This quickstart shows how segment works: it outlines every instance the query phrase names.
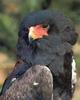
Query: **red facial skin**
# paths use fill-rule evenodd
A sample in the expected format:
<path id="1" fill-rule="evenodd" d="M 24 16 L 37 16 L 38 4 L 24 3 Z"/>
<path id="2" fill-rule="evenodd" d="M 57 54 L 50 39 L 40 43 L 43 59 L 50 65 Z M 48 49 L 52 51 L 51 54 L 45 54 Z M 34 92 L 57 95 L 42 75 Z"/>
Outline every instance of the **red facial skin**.
<path id="1" fill-rule="evenodd" d="M 37 26 L 33 26 L 29 28 L 29 33 L 30 37 L 32 37 L 34 39 L 39 39 L 44 37 L 42 36 L 48 36 L 48 29 L 47 28 L 43 28 L 42 25 L 35 25 Z"/>

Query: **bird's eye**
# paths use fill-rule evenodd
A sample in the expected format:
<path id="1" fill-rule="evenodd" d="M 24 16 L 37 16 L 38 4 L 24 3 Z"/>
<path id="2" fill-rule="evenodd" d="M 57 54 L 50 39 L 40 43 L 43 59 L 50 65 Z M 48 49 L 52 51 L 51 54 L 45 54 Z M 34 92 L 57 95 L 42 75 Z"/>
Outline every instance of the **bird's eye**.
<path id="1" fill-rule="evenodd" d="M 43 24 L 42 27 L 45 28 L 49 28 L 49 25 L 47 24 Z"/>

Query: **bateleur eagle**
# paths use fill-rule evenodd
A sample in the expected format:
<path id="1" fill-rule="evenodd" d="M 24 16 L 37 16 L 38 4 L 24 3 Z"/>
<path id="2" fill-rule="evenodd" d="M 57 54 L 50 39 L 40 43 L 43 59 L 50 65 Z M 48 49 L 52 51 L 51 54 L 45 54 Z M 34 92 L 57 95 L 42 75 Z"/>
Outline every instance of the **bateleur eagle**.
<path id="1" fill-rule="evenodd" d="M 76 43 L 78 35 L 77 34 L 75 31 L 72 21 L 68 18 L 63 15 L 62 13 L 56 11 L 42 10 L 44 11 L 33 12 L 24 18 L 20 26 L 19 30 L 17 48 L 17 59 L 19 59 L 19 64 L 16 64 L 16 66 L 10 75 L 9 75 L 4 83 L 3 88 L 1 93 L 4 94 L 6 90 L 10 87 L 14 80 L 24 74 L 26 70 L 35 65 L 43 65 L 47 66 L 51 70 L 53 77 L 53 82 L 54 86 L 53 93 L 53 100 L 57 100 L 58 96 L 59 98 L 60 96 L 61 100 L 70 100 L 72 95 L 72 70 L 73 56 L 72 45 L 74 45 Z"/>

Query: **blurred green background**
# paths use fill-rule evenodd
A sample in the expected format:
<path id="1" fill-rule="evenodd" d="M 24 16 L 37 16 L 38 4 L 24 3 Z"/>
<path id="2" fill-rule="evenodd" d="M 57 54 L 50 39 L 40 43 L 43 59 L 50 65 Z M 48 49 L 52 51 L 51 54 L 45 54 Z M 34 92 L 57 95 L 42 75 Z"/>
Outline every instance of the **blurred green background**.
<path id="1" fill-rule="evenodd" d="M 50 0 L 0 0 L 0 85 L 2 85 L 7 75 L 12 69 L 14 66 L 16 59 L 15 52 L 16 54 L 16 46 L 18 30 L 19 25 L 23 17 L 30 12 L 42 9 L 43 5 L 47 5 L 47 2 L 45 2 Z M 51 5 L 50 3 L 49 9 L 54 9 L 58 11 L 62 12 L 66 15 L 70 17 L 73 21 L 75 25 L 76 30 L 78 33 L 79 35 L 80 31 L 80 0 L 52 0 Z M 78 41 L 76 45 L 73 48 L 75 55 L 75 57 L 77 65 L 78 81 L 79 79 L 78 83 L 79 83 L 80 81 L 80 34 L 78 40 Z M 79 90 L 78 92 L 76 91 L 75 96 L 75 97 L 74 100 L 80 100 L 80 97 L 76 95 L 78 95 L 79 92 L 80 94 L 80 90 L 80 89 L 78 89 L 76 90 Z M 80 86 L 79 84 L 76 84 L 78 85 L 76 86 L 80 88 Z"/>

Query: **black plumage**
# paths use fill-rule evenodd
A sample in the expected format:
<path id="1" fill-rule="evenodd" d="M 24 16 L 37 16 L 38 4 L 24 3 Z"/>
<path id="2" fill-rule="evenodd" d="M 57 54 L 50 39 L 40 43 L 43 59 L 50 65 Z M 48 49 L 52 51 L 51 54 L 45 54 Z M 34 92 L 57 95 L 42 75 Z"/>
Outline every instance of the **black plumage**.
<path id="1" fill-rule="evenodd" d="M 51 72 L 52 72 L 54 81 L 53 83 L 55 87 L 54 88 L 54 93 L 53 91 L 54 98 L 52 99 L 56 100 L 56 96 L 58 95 L 62 96 L 62 99 L 64 100 L 65 97 L 65 100 L 70 100 L 71 94 L 71 79 L 72 71 L 71 73 L 72 67 L 71 65 L 72 61 L 72 44 L 73 46 L 76 42 L 77 38 L 78 37 L 71 20 L 63 15 L 62 13 L 54 11 L 45 10 L 43 11 L 35 12 L 31 13 L 27 16 L 25 17 L 20 26 L 20 28 L 18 36 L 19 37 L 17 47 L 17 58 L 20 59 L 27 64 L 27 66 L 39 64 L 40 65 L 45 65 L 50 68 Z M 48 24 L 50 27 L 48 31 L 48 36 L 44 36 L 43 38 L 35 40 L 30 43 L 28 36 L 29 30 L 27 29 L 32 26 L 39 25 L 39 24 L 43 25 L 44 24 Z M 19 69 L 18 70 L 19 66 L 14 72 L 15 72 L 14 78 L 15 77 L 17 76 L 15 75 L 21 73 L 23 74 L 27 69 L 27 67 L 24 68 L 22 65 L 22 67 L 23 68 Z M 22 70 L 20 70 L 22 69 L 26 69 L 22 72 Z M 18 71 L 16 74 L 16 72 L 17 69 Z M 7 87 L 6 89 L 3 91 L 6 91 Z"/>

